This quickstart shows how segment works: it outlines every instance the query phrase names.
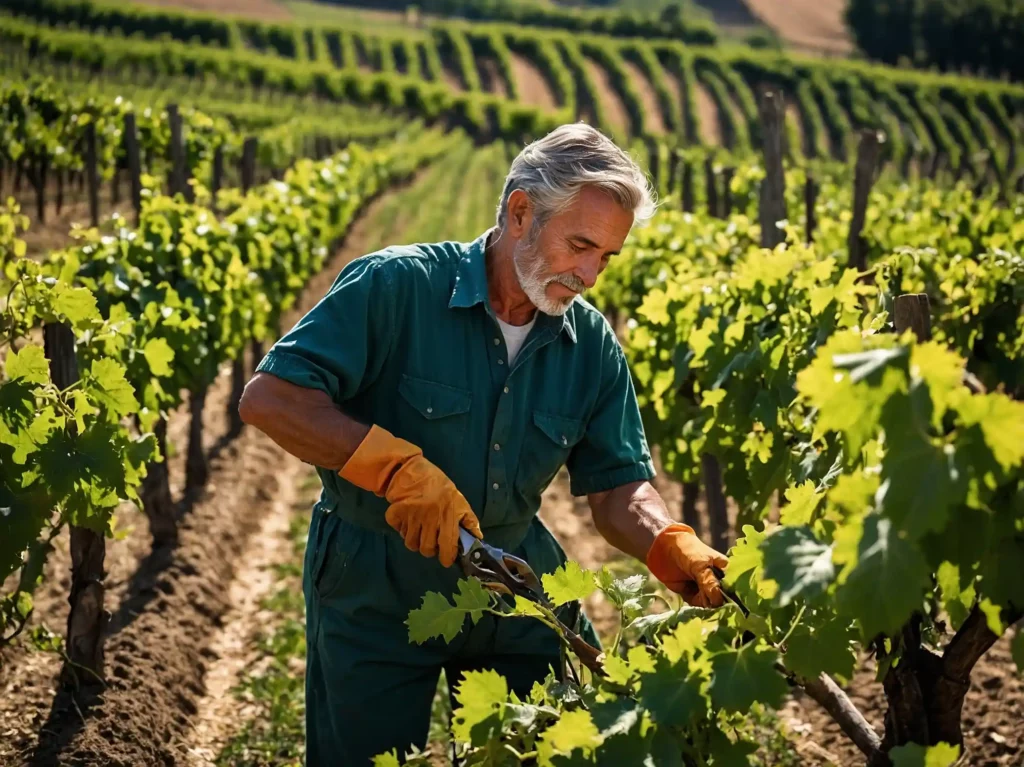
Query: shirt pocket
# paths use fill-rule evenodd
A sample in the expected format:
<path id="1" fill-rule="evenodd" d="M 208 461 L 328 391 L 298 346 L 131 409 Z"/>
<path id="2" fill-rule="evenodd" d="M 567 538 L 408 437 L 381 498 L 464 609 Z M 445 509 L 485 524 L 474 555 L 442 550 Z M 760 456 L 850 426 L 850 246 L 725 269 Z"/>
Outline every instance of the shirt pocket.
<path id="1" fill-rule="evenodd" d="M 582 439 L 585 429 L 584 419 L 553 415 L 535 410 L 523 441 L 516 482 L 518 488 L 525 496 L 540 495 L 565 463 L 572 448 Z"/>
<path id="2" fill-rule="evenodd" d="M 401 427 L 402 436 L 422 449 L 426 458 L 444 468 L 448 461 L 455 458 L 464 441 L 470 417 L 472 395 L 470 391 L 432 381 L 403 374 L 398 389 L 399 394 L 406 406 L 398 421 Z"/>

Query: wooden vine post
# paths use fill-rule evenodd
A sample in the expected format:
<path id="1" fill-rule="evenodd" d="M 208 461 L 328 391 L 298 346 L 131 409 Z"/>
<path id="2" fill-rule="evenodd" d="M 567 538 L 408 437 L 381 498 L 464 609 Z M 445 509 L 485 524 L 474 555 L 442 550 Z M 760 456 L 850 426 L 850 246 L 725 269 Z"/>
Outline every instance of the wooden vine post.
<path id="1" fill-rule="evenodd" d="M 714 168 L 714 157 L 709 153 L 706 157 L 704 162 L 705 178 L 705 185 L 708 215 L 720 217 L 718 198 L 717 181 L 717 175 Z"/>
<path id="2" fill-rule="evenodd" d="M 869 194 L 874 181 L 875 175 L 885 138 L 882 132 L 875 130 L 863 130 L 858 147 L 855 170 L 853 209 L 848 238 L 849 266 L 859 271 L 863 271 L 867 268 L 866 255 L 866 246 L 861 236 L 864 225 Z"/>
<path id="3" fill-rule="evenodd" d="M 99 225 L 99 188 L 97 140 L 94 122 L 89 122 L 85 128 L 85 179 L 88 190 L 89 204 L 91 225 L 95 227 Z"/>
<path id="4" fill-rule="evenodd" d="M 758 105 L 762 132 L 765 169 L 766 176 L 761 185 L 759 207 L 759 220 L 761 228 L 761 246 L 773 249 L 785 239 L 784 231 L 778 227 L 778 223 L 787 219 L 785 196 L 785 180 L 783 168 L 783 161 L 785 106 L 783 95 L 780 91 L 764 87 L 761 91 Z"/>
<path id="5" fill-rule="evenodd" d="M 45 151 L 40 153 L 36 167 L 35 184 L 37 215 L 37 221 L 41 224 L 45 223 L 46 186 L 47 182 L 49 166 L 49 158 Z"/>
<path id="6" fill-rule="evenodd" d="M 125 115 L 123 133 L 123 138 L 130 183 L 130 200 L 135 213 L 135 225 L 139 225 L 141 210 L 141 158 L 138 137 L 136 118 L 134 113 L 130 112 Z"/>
<path id="7" fill-rule="evenodd" d="M 70 606 L 66 634 L 66 659 L 61 675 L 61 684 L 75 691 L 102 684 L 104 676 L 104 662 L 103 641 L 109 614 L 104 608 L 104 579 L 105 539 L 103 535 L 82 527 L 70 526 L 71 575 Z M 49 361 L 51 378 L 56 387 L 64 390 L 79 380 L 74 336 L 69 326 L 61 323 L 49 323 L 44 326 L 44 348 Z M 73 421 L 69 421 L 68 430 L 75 429 Z"/>
<path id="8" fill-rule="evenodd" d="M 672 148 L 668 157 L 668 178 L 666 186 L 666 192 L 671 193 L 675 191 L 678 180 L 679 163 L 681 158 L 679 152 L 676 148 Z M 685 160 L 684 167 L 685 169 Z"/>
<path id="9" fill-rule="evenodd" d="M 814 240 L 814 234 L 816 227 L 816 204 L 819 188 L 812 175 L 808 172 L 805 180 L 804 189 L 805 221 L 805 238 L 807 244 L 811 244 Z"/>
<path id="10" fill-rule="evenodd" d="M 238 410 L 246 381 L 246 374 L 243 351 L 232 362 L 232 389 L 227 408 L 227 416 L 229 424 L 229 434 L 233 436 L 240 434 L 244 426 Z M 241 163 L 241 183 L 243 194 L 253 186 L 255 178 L 257 139 L 253 137 L 247 137 L 243 144 L 243 151 Z M 262 342 L 254 339 L 251 348 L 254 368 L 259 363 L 263 356 Z"/>
<path id="11" fill-rule="evenodd" d="M 694 174 L 692 161 L 684 160 L 682 170 L 682 187 L 681 196 L 682 210 L 686 212 L 694 212 L 695 208 Z"/>
<path id="12" fill-rule="evenodd" d="M 647 142 L 648 166 L 652 186 L 656 192 L 660 192 L 661 188 L 660 179 L 660 144 L 656 139 L 650 138 Z"/>
<path id="13" fill-rule="evenodd" d="M 190 416 L 189 437 L 186 460 L 186 471 L 185 494 L 191 496 L 206 482 L 208 471 L 205 453 L 202 442 L 203 425 L 202 421 L 208 384 L 205 380 L 196 383 L 191 389 L 189 398 Z M 183 123 L 178 106 L 171 103 L 167 108 L 171 137 L 170 145 L 171 175 L 171 193 L 182 195 L 187 202 L 194 203 L 194 191 L 189 181 L 189 173 Z"/>
<path id="14" fill-rule="evenodd" d="M 733 206 L 733 200 L 731 188 L 731 183 L 732 179 L 735 174 L 735 168 L 731 167 L 727 167 L 723 169 L 722 178 L 722 217 L 727 218 L 731 215 Z"/>

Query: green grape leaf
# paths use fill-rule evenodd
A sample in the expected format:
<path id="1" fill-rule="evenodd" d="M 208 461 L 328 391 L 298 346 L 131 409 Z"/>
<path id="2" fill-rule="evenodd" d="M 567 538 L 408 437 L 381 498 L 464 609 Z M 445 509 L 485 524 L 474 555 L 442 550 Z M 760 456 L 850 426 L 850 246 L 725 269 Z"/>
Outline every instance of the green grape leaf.
<path id="1" fill-rule="evenodd" d="M 692 658 L 696 655 L 697 651 L 703 648 L 705 634 L 711 630 L 713 626 L 699 618 L 680 623 L 669 633 L 662 636 L 662 651 L 671 663 L 677 663 L 685 655 Z"/>
<path id="2" fill-rule="evenodd" d="M 784 607 L 796 599 L 812 599 L 825 591 L 834 580 L 835 571 L 832 559 L 832 547 L 818 541 L 807 527 L 782 527 L 767 537 L 762 545 L 764 553 L 764 577 L 777 581 L 779 588 L 776 597 L 778 606 Z"/>
<path id="3" fill-rule="evenodd" d="M 373 760 L 373 767 L 400 767 L 400 763 L 397 757 L 395 749 L 383 754 L 376 755 Z"/>
<path id="4" fill-rule="evenodd" d="M 1001 616 L 1001 608 L 986 597 L 979 601 L 978 606 L 982 613 L 985 617 L 987 626 L 991 632 L 997 636 L 1001 636 L 1005 629 Z"/>
<path id="5" fill-rule="evenodd" d="M 913 743 L 892 748 L 889 755 L 894 767 L 950 767 L 958 760 L 960 753 L 960 747 L 943 743 L 928 747 Z"/>
<path id="6" fill-rule="evenodd" d="M 543 766 L 553 765 L 552 758 L 559 754 L 569 755 L 578 748 L 588 757 L 601 742 L 601 735 L 589 712 L 585 710 L 575 710 L 563 713 L 557 722 L 548 728 L 541 736 L 538 746 L 538 763 Z"/>
<path id="7" fill-rule="evenodd" d="M 851 678 L 855 667 L 857 658 L 853 644 L 855 633 L 848 622 L 838 618 L 831 618 L 821 626 L 803 624 L 798 626 L 787 641 L 784 662 L 787 669 L 806 679 L 814 679 L 824 672 L 845 679 Z"/>
<path id="8" fill-rule="evenodd" d="M 810 524 L 823 495 L 817 492 L 814 482 L 808 479 L 799 486 L 786 488 L 784 496 L 788 503 L 780 509 L 780 523 L 785 526 L 797 526 Z"/>
<path id="9" fill-rule="evenodd" d="M 1007 471 L 1024 463 L 1024 402 L 1017 402 L 998 392 L 964 398 L 958 405 L 959 419 L 966 426 L 978 425 L 996 461 Z"/>
<path id="10" fill-rule="evenodd" d="M 47 384 L 50 379 L 48 362 L 41 346 L 30 344 L 17 351 L 11 349 L 8 353 L 6 361 L 6 372 L 9 379 L 14 380 L 20 380 L 32 384 Z"/>
<path id="11" fill-rule="evenodd" d="M 975 600 L 976 590 L 970 582 L 966 588 L 961 588 L 960 575 L 960 570 L 958 566 L 949 562 L 943 562 L 939 567 L 936 573 L 937 581 L 941 596 L 943 608 L 949 617 L 953 628 L 958 629 L 967 618 Z"/>
<path id="12" fill-rule="evenodd" d="M 174 351 L 164 338 L 153 338 L 146 343 L 143 349 L 143 353 L 153 375 L 161 377 L 172 376 L 173 370 L 170 366 L 174 359 Z"/>
<path id="13" fill-rule="evenodd" d="M 666 657 L 658 658 L 654 673 L 642 673 L 640 679 L 639 700 L 642 706 L 648 710 L 656 722 L 666 726 L 686 726 L 692 717 L 702 717 L 707 709 L 707 701 L 701 690 L 702 678 L 685 663 L 671 664 Z"/>
<path id="14" fill-rule="evenodd" d="M 9 494 L 0 481 L 0 583 L 22 565 L 23 556 L 26 551 L 38 537 L 46 523 L 50 510 L 45 493 L 35 490 L 17 495 Z"/>
<path id="15" fill-rule="evenodd" d="M 82 287 L 73 287 L 65 282 L 57 282 L 54 289 L 54 299 L 53 308 L 56 313 L 65 317 L 71 325 L 76 326 L 87 320 L 101 320 L 95 296 L 89 289 Z"/>
<path id="16" fill-rule="evenodd" d="M 579 564 L 574 561 L 569 561 L 552 573 L 543 575 L 541 579 L 545 591 L 556 607 L 569 602 L 585 599 L 597 588 L 597 581 L 595 575 L 592 571 L 582 569 Z"/>
<path id="17" fill-rule="evenodd" d="M 102 404 L 112 413 L 118 416 L 130 415 L 138 410 L 139 404 L 135 398 L 133 386 L 125 379 L 125 368 L 110 358 L 99 358 L 93 362 L 89 370 L 86 391 L 97 401 Z"/>
<path id="18" fill-rule="evenodd" d="M 490 604 L 490 595 L 477 579 L 461 579 L 458 584 L 458 590 L 453 596 L 453 604 L 438 592 L 429 592 L 423 596 L 421 607 L 411 611 L 406 621 L 408 628 L 410 641 L 419 644 L 435 637 L 441 636 L 450 644 L 460 632 L 468 615 L 474 624 Z"/>
<path id="19" fill-rule="evenodd" d="M 763 566 L 764 556 L 761 546 L 766 537 L 765 532 L 760 532 L 750 525 L 745 525 L 742 529 L 743 535 L 729 552 L 729 565 L 725 572 L 725 585 L 733 586 L 741 576 L 748 572 L 754 571 L 755 573 Z"/>
<path id="20" fill-rule="evenodd" d="M 749 757 L 757 751 L 758 744 L 743 740 L 732 741 L 722 730 L 712 728 L 709 733 L 710 745 L 710 754 L 713 758 L 713 764 L 717 767 L 748 767 L 751 763 Z"/>
<path id="21" fill-rule="evenodd" d="M 504 705 L 508 696 L 508 686 L 505 678 L 493 670 L 465 671 L 454 693 L 458 706 L 453 712 L 452 732 L 456 739 L 475 745 L 481 745 L 500 734 L 504 713 Z"/>
<path id="22" fill-rule="evenodd" d="M 836 593 L 837 606 L 845 614 L 857 619 L 861 625 L 864 636 L 871 637 L 879 633 L 896 633 L 919 605 L 930 582 L 930 571 L 918 549 L 899 536 L 891 520 L 871 514 L 864 521 L 862 535 L 857 548 L 857 561 L 841 581 Z"/>
<path id="23" fill-rule="evenodd" d="M 779 707 L 788 690 L 786 682 L 775 668 L 778 655 L 774 650 L 760 648 L 753 644 L 749 644 L 738 650 L 729 650 L 717 654 L 710 659 L 713 673 L 710 690 L 712 703 L 717 708 L 733 712 L 746 712 L 756 701 L 774 709 Z"/>
<path id="24" fill-rule="evenodd" d="M 633 673 L 627 661 L 614 654 L 605 658 L 604 669 L 610 682 L 624 686 L 628 685 Z"/>

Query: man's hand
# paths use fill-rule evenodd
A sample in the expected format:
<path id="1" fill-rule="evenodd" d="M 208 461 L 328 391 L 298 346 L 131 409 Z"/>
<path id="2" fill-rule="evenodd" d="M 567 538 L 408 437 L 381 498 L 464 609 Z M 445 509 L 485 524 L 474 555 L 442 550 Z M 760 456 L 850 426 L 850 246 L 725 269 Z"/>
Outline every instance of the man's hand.
<path id="1" fill-rule="evenodd" d="M 724 569 L 728 563 L 727 558 L 701 541 L 690 526 L 676 523 L 668 526 L 658 534 L 646 557 L 646 563 L 651 572 L 671 590 L 682 595 L 687 604 L 702 607 L 718 607 L 724 603 L 724 594 L 712 568 Z"/>
<path id="2" fill-rule="evenodd" d="M 387 499 L 390 506 L 384 517 L 388 523 L 402 535 L 408 548 L 429 557 L 437 556 L 445 567 L 453 565 L 458 553 L 458 541 L 460 525 L 476 537 L 482 537 L 479 523 L 468 502 L 447 476 L 436 466 L 423 457 L 421 449 L 379 427 L 372 426 L 366 437 L 339 472 L 340 476 L 353 484 Z"/>

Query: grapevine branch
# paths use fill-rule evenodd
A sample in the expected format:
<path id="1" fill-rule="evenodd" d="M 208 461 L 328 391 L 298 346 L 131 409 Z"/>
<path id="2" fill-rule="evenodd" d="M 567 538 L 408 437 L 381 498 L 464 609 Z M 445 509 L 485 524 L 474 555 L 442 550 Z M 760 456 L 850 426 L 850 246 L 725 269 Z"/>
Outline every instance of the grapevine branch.
<path id="1" fill-rule="evenodd" d="M 817 679 L 796 678 L 796 683 L 804 689 L 808 694 L 813 699 L 827 711 L 862 753 L 870 760 L 874 758 L 880 753 L 881 739 L 863 715 L 842 689 L 826 674 L 822 673 Z"/>

